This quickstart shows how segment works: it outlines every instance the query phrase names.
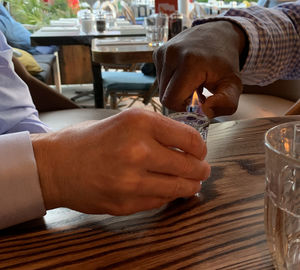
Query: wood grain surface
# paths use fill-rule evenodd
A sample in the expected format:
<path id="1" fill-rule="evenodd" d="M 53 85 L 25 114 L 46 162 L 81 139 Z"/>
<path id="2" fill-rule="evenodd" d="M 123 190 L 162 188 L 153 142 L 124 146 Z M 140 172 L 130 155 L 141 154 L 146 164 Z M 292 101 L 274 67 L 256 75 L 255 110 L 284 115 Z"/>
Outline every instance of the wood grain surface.
<path id="1" fill-rule="evenodd" d="M 64 46 L 60 46 L 58 53 L 59 53 L 59 59 L 60 69 L 62 84 L 77 84 L 92 83 L 93 81 L 90 47 L 82 45 L 68 45 Z"/>
<path id="2" fill-rule="evenodd" d="M 227 122 L 210 125 L 208 140 L 208 160 L 212 166 L 212 175 L 202 187 L 202 196 L 176 200 L 162 208 L 123 217 L 115 217 L 107 215 L 87 215 L 61 208 L 51 211 L 42 219 L 29 222 L 4 230 L 0 231 L 0 269 L 192 269 L 220 269 L 224 270 L 239 269 L 273 269 L 271 258 L 267 248 L 263 222 L 264 200 L 264 133 L 269 128 L 283 122 L 300 119 L 299 115 L 293 117 L 271 118 Z"/>

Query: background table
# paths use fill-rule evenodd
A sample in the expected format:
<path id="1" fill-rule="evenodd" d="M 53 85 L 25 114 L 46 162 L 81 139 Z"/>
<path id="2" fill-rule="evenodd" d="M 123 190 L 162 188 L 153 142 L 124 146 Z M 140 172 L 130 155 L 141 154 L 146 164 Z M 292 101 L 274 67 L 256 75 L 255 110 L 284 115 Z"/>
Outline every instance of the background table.
<path id="1" fill-rule="evenodd" d="M 102 102 L 103 104 L 104 96 L 102 82 L 101 65 L 108 64 L 128 64 L 145 63 L 149 63 L 153 62 L 152 55 L 155 47 L 149 46 L 145 38 L 139 37 L 130 37 L 130 44 L 128 44 L 129 37 L 120 37 L 115 39 L 110 38 L 100 39 L 93 39 L 91 49 L 92 53 L 93 69 L 98 73 L 94 75 L 94 88 L 98 90 L 95 93 L 95 99 L 98 103 Z M 111 40 L 110 45 L 107 41 Z"/>
<path id="2" fill-rule="evenodd" d="M 44 32 L 40 30 L 31 35 L 31 41 L 32 45 L 36 46 L 38 45 L 42 46 L 55 45 L 59 46 L 70 45 L 83 45 L 89 47 L 89 51 L 91 54 L 91 43 L 94 38 L 103 38 L 122 37 L 131 38 L 145 36 L 145 34 L 141 34 L 123 33 L 119 31 L 106 31 L 102 33 L 96 32 L 87 35 L 79 32 L 73 32 L 67 33 L 61 32 Z M 103 108 L 104 106 L 103 94 L 101 74 L 101 65 L 97 64 L 90 63 L 92 68 L 93 78 L 93 88 L 95 95 L 95 108 Z"/>
<path id="3" fill-rule="evenodd" d="M 118 37 L 128 37 L 141 36 L 145 36 L 145 33 L 140 33 L 115 31 L 93 32 L 89 34 L 85 34 L 79 31 L 70 32 L 54 31 L 45 32 L 38 30 L 31 35 L 31 41 L 32 45 L 37 46 L 37 45 L 41 46 L 58 45 L 86 45 L 90 46 L 93 39 L 97 38 Z"/>
<path id="4" fill-rule="evenodd" d="M 280 123 L 293 120 L 300 120 L 300 116 L 271 118 L 227 122 L 210 125 L 208 136 L 208 160 L 212 166 L 212 175 L 202 188 L 203 199 L 195 198 L 179 199 L 158 210 L 142 212 L 131 216 L 117 217 L 106 215 L 86 215 L 63 208 L 49 211 L 44 219 L 28 222 L 0 232 L 0 268 L 29 269 L 41 268 L 50 269 L 97 269 L 213 269 L 273 269 L 271 257 L 267 248 L 264 230 L 264 135 L 266 130 Z"/>

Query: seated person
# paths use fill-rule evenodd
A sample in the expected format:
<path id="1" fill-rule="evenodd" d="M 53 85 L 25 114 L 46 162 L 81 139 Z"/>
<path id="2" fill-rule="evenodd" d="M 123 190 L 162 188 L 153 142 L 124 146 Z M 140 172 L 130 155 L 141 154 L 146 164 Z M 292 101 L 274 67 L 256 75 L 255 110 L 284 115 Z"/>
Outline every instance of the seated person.
<path id="1" fill-rule="evenodd" d="M 204 111 L 209 118 L 213 118 L 217 116 L 234 113 L 237 108 L 243 84 L 248 85 L 267 85 L 279 79 L 296 79 L 300 77 L 300 1 L 290 3 L 285 3 L 273 8 L 265 8 L 257 6 L 243 9 L 231 9 L 223 15 L 213 18 L 194 21 L 193 27 L 180 33 L 158 49 L 154 54 L 160 93 L 161 103 L 172 110 L 181 111 L 185 109 L 194 90 L 202 91 L 203 86 L 214 94 L 207 98 L 202 106 Z"/>
<path id="2" fill-rule="evenodd" d="M 40 112 L 44 112 L 56 110 L 71 109 L 80 108 L 78 105 L 56 91 L 30 74 L 26 69 L 15 56 L 12 59 L 14 65 L 14 69 L 21 79 L 25 82 L 29 89 L 31 97 L 36 108 Z"/>
<path id="3" fill-rule="evenodd" d="M 191 127 L 167 118 L 159 114 L 141 110 L 129 110 L 102 121 L 90 121 L 56 132 L 50 132 L 49 128 L 39 120 L 37 111 L 32 102 L 27 85 L 15 72 L 12 60 L 12 50 L 7 44 L 4 36 L 0 31 L 0 135 L 0 196 L 1 200 L 0 219 L 0 229 L 19 223 L 43 216 L 46 210 L 58 207 L 65 207 L 91 214 L 103 214 L 124 215 L 140 211 L 159 207 L 176 198 L 191 196 L 201 188 L 201 181 L 207 179 L 210 173 L 210 167 L 204 159 L 207 151 L 205 144 L 198 132 Z M 24 80 L 38 89 L 38 84 L 25 75 Z M 183 153 L 172 149 L 176 148 L 183 150 Z M 19 68 L 16 61 L 16 71 Z"/>

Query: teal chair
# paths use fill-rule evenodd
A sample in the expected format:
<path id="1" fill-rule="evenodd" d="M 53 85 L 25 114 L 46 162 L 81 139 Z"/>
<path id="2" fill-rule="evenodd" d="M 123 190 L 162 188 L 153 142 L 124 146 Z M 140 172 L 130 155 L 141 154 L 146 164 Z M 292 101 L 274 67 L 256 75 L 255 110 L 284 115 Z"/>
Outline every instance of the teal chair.
<path id="1" fill-rule="evenodd" d="M 125 97 L 131 97 L 132 101 L 128 107 L 131 107 L 137 100 L 142 99 L 143 103 L 146 105 L 150 103 L 155 111 L 161 111 L 161 105 L 152 98 L 157 95 L 158 91 L 156 77 L 143 74 L 142 72 L 128 72 L 122 71 L 120 72 L 108 71 L 102 73 L 104 94 L 107 101 L 110 97 L 110 109 L 116 109 L 118 105 L 118 101 Z"/>

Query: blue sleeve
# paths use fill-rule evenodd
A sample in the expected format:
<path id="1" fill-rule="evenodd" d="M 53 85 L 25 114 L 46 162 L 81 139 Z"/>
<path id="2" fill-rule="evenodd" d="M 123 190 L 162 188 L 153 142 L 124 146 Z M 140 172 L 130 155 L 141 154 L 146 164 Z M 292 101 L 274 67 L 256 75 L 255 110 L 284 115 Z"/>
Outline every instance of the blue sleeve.
<path id="1" fill-rule="evenodd" d="M 37 111 L 33 103 L 27 86 L 18 76 L 15 72 L 12 60 L 12 50 L 7 44 L 5 38 L 0 31 L 0 134 L 23 131 L 28 131 L 32 133 L 40 133 L 49 131 L 49 128 L 39 120 Z"/>

